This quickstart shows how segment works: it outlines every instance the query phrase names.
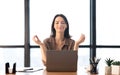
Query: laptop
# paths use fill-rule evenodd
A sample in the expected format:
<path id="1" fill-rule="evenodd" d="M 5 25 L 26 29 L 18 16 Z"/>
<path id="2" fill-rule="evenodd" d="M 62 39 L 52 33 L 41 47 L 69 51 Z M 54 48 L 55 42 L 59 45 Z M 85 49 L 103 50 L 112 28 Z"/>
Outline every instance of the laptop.
<path id="1" fill-rule="evenodd" d="M 76 72 L 77 70 L 77 66 L 78 54 L 77 53 L 79 52 L 71 50 L 69 51 L 65 50 L 61 51 L 51 50 L 47 50 L 47 55 L 46 70 L 49 72 Z"/>

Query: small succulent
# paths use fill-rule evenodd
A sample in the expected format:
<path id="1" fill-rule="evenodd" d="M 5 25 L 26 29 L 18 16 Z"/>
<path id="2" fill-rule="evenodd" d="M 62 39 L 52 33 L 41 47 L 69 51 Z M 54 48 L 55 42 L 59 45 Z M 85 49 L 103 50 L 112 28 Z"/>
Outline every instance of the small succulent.
<path id="1" fill-rule="evenodd" d="M 110 58 L 106 58 L 105 61 L 107 65 L 107 66 L 111 66 L 114 61 L 114 60 Z"/>
<path id="2" fill-rule="evenodd" d="M 120 67 L 120 61 L 115 61 L 111 64 L 114 65 L 119 65 Z"/>

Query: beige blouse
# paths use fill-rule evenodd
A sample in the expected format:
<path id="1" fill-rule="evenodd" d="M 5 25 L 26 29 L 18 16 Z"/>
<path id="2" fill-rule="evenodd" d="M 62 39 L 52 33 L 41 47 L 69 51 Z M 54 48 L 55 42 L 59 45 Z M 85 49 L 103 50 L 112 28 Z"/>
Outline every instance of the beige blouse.
<path id="1" fill-rule="evenodd" d="M 63 42 L 61 47 L 60 50 L 73 50 L 74 48 L 75 41 L 73 39 L 67 38 L 63 40 L 65 41 Z M 55 38 L 53 37 L 48 37 L 50 38 L 46 38 L 44 41 L 45 47 L 46 45 L 47 50 L 58 50 L 56 45 Z"/>

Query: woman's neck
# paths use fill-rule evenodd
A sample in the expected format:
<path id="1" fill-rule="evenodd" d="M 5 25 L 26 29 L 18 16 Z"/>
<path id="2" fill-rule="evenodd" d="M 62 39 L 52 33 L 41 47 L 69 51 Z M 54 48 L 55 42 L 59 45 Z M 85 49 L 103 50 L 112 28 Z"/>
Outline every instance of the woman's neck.
<path id="1" fill-rule="evenodd" d="M 57 33 L 55 38 L 57 42 L 58 41 L 63 41 L 64 39 L 64 34 L 62 33 Z"/>

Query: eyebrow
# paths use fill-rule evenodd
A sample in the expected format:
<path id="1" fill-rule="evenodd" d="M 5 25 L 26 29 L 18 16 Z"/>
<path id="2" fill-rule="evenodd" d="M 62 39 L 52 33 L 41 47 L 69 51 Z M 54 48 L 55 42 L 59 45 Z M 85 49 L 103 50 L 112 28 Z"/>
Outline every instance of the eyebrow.
<path id="1" fill-rule="evenodd" d="M 60 21 L 61 22 L 66 22 L 64 21 Z M 55 22 L 59 22 L 59 21 L 55 21 Z"/>

